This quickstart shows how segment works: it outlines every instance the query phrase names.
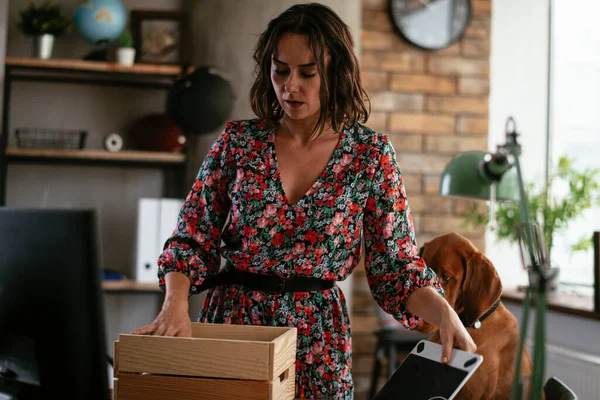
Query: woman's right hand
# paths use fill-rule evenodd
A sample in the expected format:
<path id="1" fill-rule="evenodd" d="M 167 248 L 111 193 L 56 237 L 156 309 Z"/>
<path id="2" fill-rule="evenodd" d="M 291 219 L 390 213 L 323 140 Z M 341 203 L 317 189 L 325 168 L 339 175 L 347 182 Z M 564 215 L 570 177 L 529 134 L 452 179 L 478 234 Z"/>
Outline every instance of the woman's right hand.
<path id="1" fill-rule="evenodd" d="M 134 330 L 132 334 L 166 336 L 192 337 L 191 319 L 190 319 L 187 307 L 183 307 L 179 305 L 169 304 L 166 301 L 161 311 L 152 323 Z"/>
<path id="2" fill-rule="evenodd" d="M 162 309 L 154 321 L 147 325 L 133 331 L 132 334 L 137 334 L 161 336 L 167 336 L 192 337 L 191 320 L 189 316 L 189 304 L 188 297 L 190 282 L 186 276 L 178 272 L 170 272 L 165 276 L 166 286 L 166 295 Z"/>

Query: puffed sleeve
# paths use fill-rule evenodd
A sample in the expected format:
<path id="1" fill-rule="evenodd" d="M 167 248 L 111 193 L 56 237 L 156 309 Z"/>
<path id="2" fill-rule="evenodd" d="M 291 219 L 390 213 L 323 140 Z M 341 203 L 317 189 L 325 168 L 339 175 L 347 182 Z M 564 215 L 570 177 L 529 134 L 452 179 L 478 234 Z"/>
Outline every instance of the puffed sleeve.
<path id="1" fill-rule="evenodd" d="M 231 127 L 229 122 L 226 127 L 219 135 L 206 156 L 200 168 L 196 179 L 179 212 L 177 223 L 172 236 L 168 238 L 158 259 L 158 270 L 159 286 L 163 293 L 166 289 L 164 277 L 168 272 L 177 271 L 186 275 L 191 281 L 190 295 L 199 292 L 199 287 L 207 275 L 217 273 L 220 267 L 221 260 L 219 248 L 221 244 L 221 232 L 229 212 L 230 206 L 230 200 L 227 191 L 228 184 L 234 168 L 231 162 L 233 158 L 229 151 Z"/>
<path id="2" fill-rule="evenodd" d="M 420 318 L 407 311 L 406 304 L 409 295 L 416 289 L 427 286 L 433 287 L 443 296 L 443 290 L 436 275 L 419 256 L 413 223 L 400 169 L 397 162 L 394 149 L 386 136 L 381 135 L 379 139 L 383 141 L 380 159 L 373 178 L 370 195 L 367 200 L 364 218 L 365 265 L 369 286 L 374 298 L 383 310 L 394 316 L 405 328 L 413 329 L 420 323 Z"/>

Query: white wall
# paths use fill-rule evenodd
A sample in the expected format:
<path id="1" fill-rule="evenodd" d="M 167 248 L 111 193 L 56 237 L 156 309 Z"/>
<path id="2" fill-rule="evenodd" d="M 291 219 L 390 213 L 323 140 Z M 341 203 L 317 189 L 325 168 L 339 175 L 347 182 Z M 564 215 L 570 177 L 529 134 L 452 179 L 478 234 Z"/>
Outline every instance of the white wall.
<path id="1" fill-rule="evenodd" d="M 521 135 L 518 140 L 522 143 L 522 155 L 520 159 L 525 181 L 545 177 L 545 168 L 547 123 L 548 39 L 548 14 L 549 0 L 503 0 L 493 2 L 491 27 L 489 145 L 490 150 L 495 150 L 497 145 L 505 143 L 505 126 L 507 118 L 511 116 L 515 119 L 517 130 Z M 486 253 L 497 267 L 505 286 L 514 286 L 527 283 L 527 277 L 521 265 L 517 247 L 503 242 L 498 243 L 493 232 L 486 232 Z"/>

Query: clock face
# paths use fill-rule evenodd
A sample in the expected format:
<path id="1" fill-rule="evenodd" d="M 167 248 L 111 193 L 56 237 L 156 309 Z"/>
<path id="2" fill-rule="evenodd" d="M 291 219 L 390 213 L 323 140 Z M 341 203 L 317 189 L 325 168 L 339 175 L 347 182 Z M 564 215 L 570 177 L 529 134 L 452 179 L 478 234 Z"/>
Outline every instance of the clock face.
<path id="1" fill-rule="evenodd" d="M 471 15 L 470 0 L 390 0 L 390 10 L 392 21 L 404 38 L 415 45 L 425 49 L 440 49 L 448 46 L 460 38 L 464 32 L 470 21 Z"/>

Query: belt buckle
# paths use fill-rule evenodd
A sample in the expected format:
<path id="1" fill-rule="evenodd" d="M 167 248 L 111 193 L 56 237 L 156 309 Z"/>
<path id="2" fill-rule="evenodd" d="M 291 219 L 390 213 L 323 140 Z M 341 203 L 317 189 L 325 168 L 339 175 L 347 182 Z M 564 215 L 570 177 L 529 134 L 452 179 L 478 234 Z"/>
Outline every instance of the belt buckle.
<path id="1" fill-rule="evenodd" d="M 283 278 L 279 278 L 278 276 L 277 280 L 276 289 L 277 289 L 276 293 L 281 294 L 284 292 L 286 284 L 286 280 Z"/>

